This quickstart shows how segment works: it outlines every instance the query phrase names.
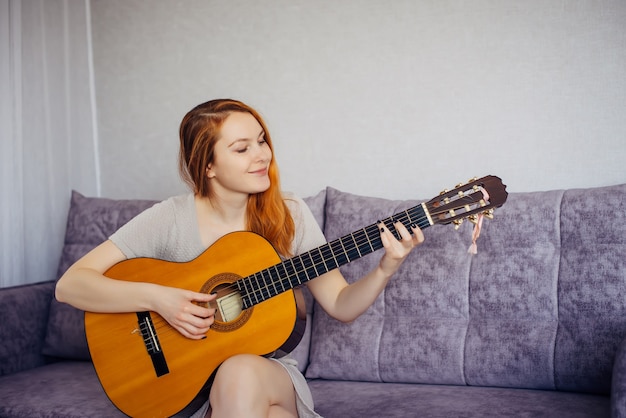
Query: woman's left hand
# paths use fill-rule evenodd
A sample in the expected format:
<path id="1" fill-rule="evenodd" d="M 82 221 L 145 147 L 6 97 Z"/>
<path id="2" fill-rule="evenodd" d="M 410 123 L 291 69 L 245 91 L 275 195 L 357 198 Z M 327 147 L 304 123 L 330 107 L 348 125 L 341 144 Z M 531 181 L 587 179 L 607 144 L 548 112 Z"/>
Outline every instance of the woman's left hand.
<path id="1" fill-rule="evenodd" d="M 420 228 L 415 225 L 411 225 L 412 235 L 409 231 L 400 221 L 394 223 L 394 226 L 400 235 L 400 239 L 397 239 L 393 233 L 382 222 L 378 224 L 381 232 L 381 238 L 385 251 L 379 266 L 384 273 L 389 276 L 393 275 L 413 249 L 424 241 L 424 236 Z"/>

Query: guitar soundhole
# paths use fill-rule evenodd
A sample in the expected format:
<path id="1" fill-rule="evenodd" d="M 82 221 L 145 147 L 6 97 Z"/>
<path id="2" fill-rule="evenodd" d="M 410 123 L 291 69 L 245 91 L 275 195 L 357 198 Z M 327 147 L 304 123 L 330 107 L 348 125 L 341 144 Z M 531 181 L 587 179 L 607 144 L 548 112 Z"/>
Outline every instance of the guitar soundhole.
<path id="1" fill-rule="evenodd" d="M 241 295 L 234 283 L 242 277 L 232 273 L 221 273 L 208 280 L 202 287 L 200 292 L 209 293 L 213 293 L 217 292 L 217 298 L 210 305 L 211 308 L 216 308 L 215 321 L 211 328 L 212 330 L 220 332 L 229 332 L 239 328 L 248 321 L 252 314 L 254 307 L 244 310 Z"/>

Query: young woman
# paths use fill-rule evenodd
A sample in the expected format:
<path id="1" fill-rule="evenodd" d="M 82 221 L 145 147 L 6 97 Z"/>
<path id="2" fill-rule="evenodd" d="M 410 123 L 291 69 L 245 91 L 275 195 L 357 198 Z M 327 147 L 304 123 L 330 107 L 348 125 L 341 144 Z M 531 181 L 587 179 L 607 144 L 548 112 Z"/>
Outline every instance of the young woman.
<path id="1" fill-rule="evenodd" d="M 140 214 L 69 268 L 56 285 L 56 298 L 85 311 L 106 313 L 149 311 L 156 312 L 181 334 L 190 339 L 204 339 L 214 321 L 215 310 L 197 305 L 214 300 L 216 296 L 178 288 L 154 284 L 109 279 L 102 274 L 116 263 L 132 257 L 148 257 L 180 262 L 193 260 L 221 237 L 233 231 L 249 230 L 264 236 L 282 257 L 290 257 L 323 245 L 326 241 L 311 212 L 300 198 L 282 192 L 269 133 L 260 115 L 252 108 L 236 100 L 222 99 L 203 103 L 188 112 L 181 122 L 179 166 L 182 177 L 192 187 L 192 193 L 167 199 Z M 193 417 L 316 417 L 311 396 L 304 378 L 290 359 L 273 359 L 252 355 L 236 355 L 224 362 L 218 370 L 207 403 Z M 306 283 L 317 301 L 330 316 L 345 322 L 354 320 L 372 304 L 406 257 L 424 238 L 419 228 L 413 226 L 412 235 L 399 221 L 395 226 L 401 237 L 400 241 L 381 223 L 380 230 L 384 253 L 377 268 L 350 286 L 337 268 Z"/>

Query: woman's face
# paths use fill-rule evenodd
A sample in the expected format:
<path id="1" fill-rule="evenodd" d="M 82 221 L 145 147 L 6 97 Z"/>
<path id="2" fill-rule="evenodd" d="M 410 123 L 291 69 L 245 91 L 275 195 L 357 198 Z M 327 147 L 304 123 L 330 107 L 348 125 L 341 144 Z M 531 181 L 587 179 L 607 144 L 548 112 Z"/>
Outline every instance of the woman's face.
<path id="1" fill-rule="evenodd" d="M 213 162 L 208 165 L 206 173 L 210 180 L 212 189 L 219 197 L 223 193 L 233 192 L 248 194 L 260 193 L 268 189 L 270 185 L 268 170 L 272 155 L 270 148 L 265 139 L 265 133 L 259 123 L 251 114 L 243 112 L 233 112 L 225 120 L 222 125 L 219 138 L 215 145 Z"/>

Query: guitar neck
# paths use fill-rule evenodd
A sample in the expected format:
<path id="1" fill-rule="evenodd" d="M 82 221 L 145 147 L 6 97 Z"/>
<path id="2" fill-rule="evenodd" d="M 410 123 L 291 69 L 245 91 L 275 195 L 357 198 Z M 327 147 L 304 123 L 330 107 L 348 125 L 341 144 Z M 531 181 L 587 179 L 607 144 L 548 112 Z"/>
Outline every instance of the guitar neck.
<path id="1" fill-rule="evenodd" d="M 297 287 L 327 272 L 374 252 L 383 247 L 378 222 L 363 228 L 326 244 L 277 264 L 237 281 L 237 285 L 241 295 L 244 310 L 279 294 Z M 398 213 L 381 221 L 398 239 L 400 237 L 393 224 L 399 221 L 411 232 L 411 225 L 416 225 L 423 229 L 433 224 L 424 203 Z"/>

